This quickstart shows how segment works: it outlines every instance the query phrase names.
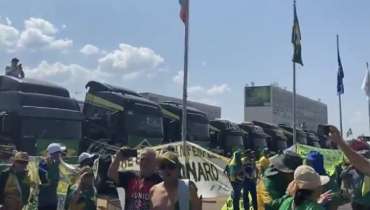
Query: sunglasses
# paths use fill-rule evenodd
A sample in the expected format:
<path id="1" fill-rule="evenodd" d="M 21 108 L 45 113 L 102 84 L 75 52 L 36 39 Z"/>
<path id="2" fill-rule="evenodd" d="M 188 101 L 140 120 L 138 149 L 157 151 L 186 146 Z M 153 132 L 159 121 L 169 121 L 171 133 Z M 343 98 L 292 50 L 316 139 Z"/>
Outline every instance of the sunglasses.
<path id="1" fill-rule="evenodd" d="M 165 164 L 160 164 L 159 169 L 162 170 L 167 170 L 165 169 L 173 170 L 177 168 L 178 167 L 174 164 L 170 163 L 163 163 Z"/>

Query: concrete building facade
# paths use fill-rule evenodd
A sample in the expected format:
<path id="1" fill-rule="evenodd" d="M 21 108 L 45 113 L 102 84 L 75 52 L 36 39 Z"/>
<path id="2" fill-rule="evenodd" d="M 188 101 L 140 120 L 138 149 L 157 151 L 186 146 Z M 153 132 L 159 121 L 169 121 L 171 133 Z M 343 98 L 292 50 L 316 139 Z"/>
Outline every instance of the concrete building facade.
<path id="1" fill-rule="evenodd" d="M 292 92 L 286 90 L 279 87 L 270 85 L 271 86 L 261 86 L 245 87 L 244 95 L 245 99 L 244 112 L 244 117 L 245 121 L 263 121 L 275 124 L 284 124 L 292 126 L 292 99 L 293 95 Z M 319 101 L 314 100 L 297 94 L 296 97 L 296 112 L 297 126 L 310 130 L 317 130 L 317 126 L 320 124 L 327 124 L 328 120 L 328 116 L 327 105 Z"/>

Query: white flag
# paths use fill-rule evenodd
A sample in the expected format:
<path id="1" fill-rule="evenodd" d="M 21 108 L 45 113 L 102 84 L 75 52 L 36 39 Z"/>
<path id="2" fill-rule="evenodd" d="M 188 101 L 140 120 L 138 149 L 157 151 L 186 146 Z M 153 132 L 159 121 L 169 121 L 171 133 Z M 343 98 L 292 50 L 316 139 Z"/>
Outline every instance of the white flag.
<path id="1" fill-rule="evenodd" d="M 369 99 L 370 97 L 370 78 L 368 66 L 368 62 L 367 64 L 367 68 L 365 76 L 363 80 L 362 87 L 362 88 L 365 92 L 365 93 Z"/>

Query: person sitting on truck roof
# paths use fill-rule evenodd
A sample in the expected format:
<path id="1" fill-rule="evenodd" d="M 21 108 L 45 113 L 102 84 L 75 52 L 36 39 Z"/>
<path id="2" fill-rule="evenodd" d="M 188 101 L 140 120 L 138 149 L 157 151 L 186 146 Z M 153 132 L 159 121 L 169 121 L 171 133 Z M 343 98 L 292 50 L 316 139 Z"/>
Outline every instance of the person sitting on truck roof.
<path id="1" fill-rule="evenodd" d="M 131 171 L 119 171 L 119 166 L 121 161 L 127 161 L 131 157 L 130 153 L 131 149 L 122 148 L 116 153 L 115 157 L 108 170 L 108 177 L 112 179 L 119 187 L 123 187 L 126 192 L 126 199 L 125 210 L 150 210 L 149 189 L 156 184 L 161 182 L 162 180 L 156 171 L 157 169 L 157 160 L 155 151 L 150 149 L 144 149 L 139 158 L 139 163 L 140 169 L 138 173 Z"/>
<path id="2" fill-rule="evenodd" d="M 62 153 L 63 149 L 61 145 L 57 143 L 50 143 L 47 148 L 47 157 L 39 162 L 39 174 L 41 183 L 39 187 L 38 206 L 38 210 L 56 210 L 58 202 L 57 195 L 57 187 L 60 179 L 59 170 L 59 166 L 61 162 L 62 158 Z"/>
<path id="3" fill-rule="evenodd" d="M 2 210 L 21 210 L 24 206 L 28 204 L 30 195 L 30 189 L 31 183 L 28 174 L 27 167 L 29 160 L 29 155 L 25 152 L 16 152 L 13 158 L 11 167 L 1 172 L 0 177 L 0 206 L 3 206 Z"/>
<path id="4" fill-rule="evenodd" d="M 19 60 L 17 58 L 13 58 L 11 61 L 11 66 L 6 66 L 5 70 L 5 74 L 9 76 L 11 76 L 22 79 L 25 77 L 23 69 L 22 64 L 18 64 Z"/>

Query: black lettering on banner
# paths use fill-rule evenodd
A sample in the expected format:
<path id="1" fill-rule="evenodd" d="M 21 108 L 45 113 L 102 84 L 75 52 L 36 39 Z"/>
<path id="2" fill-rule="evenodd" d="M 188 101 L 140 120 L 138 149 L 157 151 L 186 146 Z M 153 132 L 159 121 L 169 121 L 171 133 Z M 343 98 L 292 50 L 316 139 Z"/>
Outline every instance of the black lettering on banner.
<path id="1" fill-rule="evenodd" d="M 208 181 L 208 179 L 206 179 L 202 164 L 201 162 L 198 162 L 198 181 L 200 181 L 202 176 L 204 177 L 202 178 L 206 181 Z"/>
<path id="2" fill-rule="evenodd" d="M 210 167 L 211 165 L 211 172 L 214 180 L 217 181 L 219 180 L 219 176 L 217 168 L 213 165 L 211 163 Z"/>
<path id="3" fill-rule="evenodd" d="M 214 178 L 211 173 L 210 168 L 210 167 L 209 163 L 205 162 L 203 164 L 205 173 L 207 178 L 206 181 L 210 181 L 209 180 L 210 177 L 213 181 L 214 179 Z"/>
<path id="4" fill-rule="evenodd" d="M 195 162 L 189 162 L 186 164 L 187 168 L 187 174 L 186 178 L 187 177 L 191 179 L 191 175 L 196 182 L 198 180 L 196 164 Z M 185 173 L 185 169 L 183 164 L 181 164 L 181 173 L 182 177 L 185 177 Z"/>

